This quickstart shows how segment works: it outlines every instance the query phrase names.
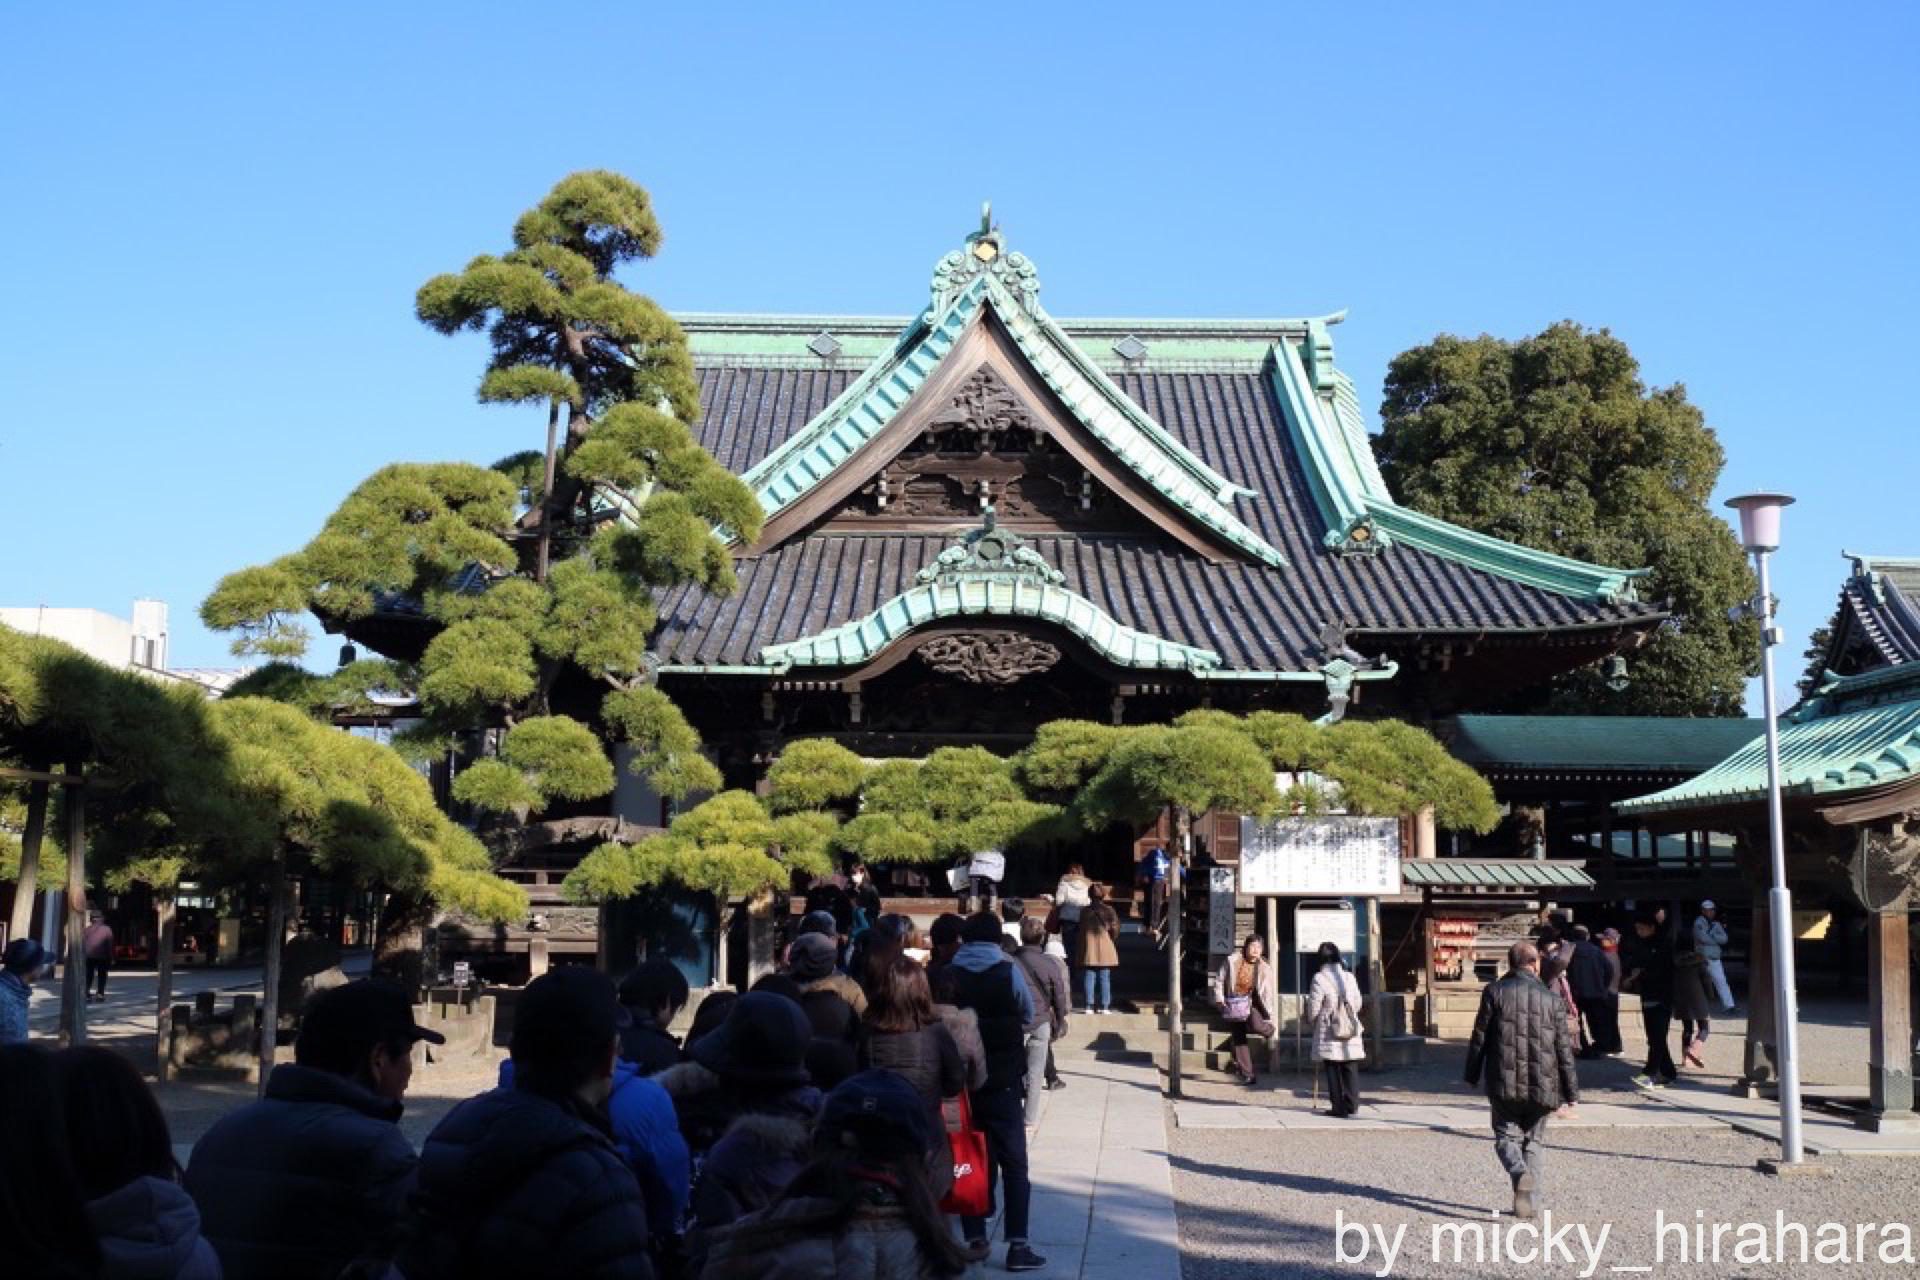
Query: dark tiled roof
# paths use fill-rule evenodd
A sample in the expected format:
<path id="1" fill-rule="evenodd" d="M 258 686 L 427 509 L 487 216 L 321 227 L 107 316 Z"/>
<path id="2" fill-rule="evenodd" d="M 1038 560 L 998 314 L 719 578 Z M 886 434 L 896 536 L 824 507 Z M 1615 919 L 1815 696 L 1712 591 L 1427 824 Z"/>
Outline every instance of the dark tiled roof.
<path id="1" fill-rule="evenodd" d="M 1842 611 L 1872 647 L 1884 664 L 1897 664 L 1920 661 L 1920 571 L 1920 565 L 1876 563 L 1873 575 L 1857 574 L 1848 580 L 1843 590 Z"/>
<path id="2" fill-rule="evenodd" d="M 1261 494 L 1237 503 L 1236 513 L 1288 557 L 1289 568 L 1209 563 L 1172 543 L 1115 537 L 1040 536 L 1029 541 L 1067 579 L 1066 584 L 1130 627 L 1220 653 L 1229 668 L 1305 671 L 1320 662 L 1319 632 L 1329 622 L 1343 623 L 1363 638 L 1366 632 L 1525 631 L 1644 623 L 1659 615 L 1654 606 L 1571 598 L 1468 567 L 1427 551 L 1399 545 L 1373 556 L 1337 556 L 1320 544 L 1324 530 L 1271 386 L 1257 369 L 1229 371 L 1121 373 L 1115 379 L 1129 397 L 1211 466 Z M 795 639 L 850 620 L 914 585 L 914 578 L 951 540 L 932 534 L 814 534 L 738 564 L 740 591 L 724 601 L 684 588 L 665 594 L 655 651 L 666 664 L 729 665 L 755 662 L 761 646 Z M 826 407 L 860 371 L 753 366 L 738 358 L 698 370 L 703 403 L 700 442 L 729 468 L 743 472 Z"/>

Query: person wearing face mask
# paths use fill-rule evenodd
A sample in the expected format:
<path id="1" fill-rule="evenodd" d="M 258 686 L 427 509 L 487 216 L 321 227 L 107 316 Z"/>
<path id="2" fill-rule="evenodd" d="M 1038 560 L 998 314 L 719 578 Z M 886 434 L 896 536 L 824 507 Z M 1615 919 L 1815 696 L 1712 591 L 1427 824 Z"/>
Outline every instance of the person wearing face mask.
<path id="1" fill-rule="evenodd" d="M 293 1062 L 274 1067 L 262 1099 L 223 1118 L 194 1146 L 184 1183 L 200 1210 L 203 1236 L 213 1245 L 228 1279 L 335 1277 L 350 1263 L 389 1256 L 416 1167 L 415 1153 L 397 1125 L 411 1073 L 414 1042 L 444 1043 L 443 1036 L 415 1025 L 407 994 L 391 983 L 365 978 L 315 995 L 306 1006 Z"/>
<path id="2" fill-rule="evenodd" d="M 610 979 L 590 968 L 571 966 L 553 970 L 528 984 L 518 1003 L 510 1048 L 514 1082 L 457 1105 L 429 1135 L 422 1150 L 419 1180 L 397 1266 L 407 1280 L 465 1280 L 478 1276 L 563 1276 L 615 1280 L 652 1280 L 656 1274 L 649 1249 L 649 1222 L 640 1185 L 616 1146 L 606 1109 L 614 1081 L 623 1014 Z"/>

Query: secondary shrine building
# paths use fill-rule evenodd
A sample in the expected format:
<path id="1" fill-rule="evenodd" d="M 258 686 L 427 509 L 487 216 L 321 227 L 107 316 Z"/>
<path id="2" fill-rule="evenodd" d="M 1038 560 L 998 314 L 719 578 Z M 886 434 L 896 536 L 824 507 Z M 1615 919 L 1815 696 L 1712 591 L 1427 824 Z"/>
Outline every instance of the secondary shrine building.
<path id="1" fill-rule="evenodd" d="M 827 735 L 870 757 L 915 756 L 947 743 L 1016 750 L 1043 721 L 1070 716 L 1122 724 L 1161 721 L 1198 706 L 1339 716 L 1352 708 L 1427 722 L 1632 647 L 1664 614 L 1634 593 L 1635 572 L 1589 564 L 1482 536 L 1399 506 L 1374 463 L 1355 385 L 1336 363 L 1332 333 L 1345 314 L 1276 320 L 1060 320 L 1042 307 L 1036 265 L 985 226 L 941 259 L 910 318 L 682 315 L 700 377 L 702 445 L 751 484 L 768 516 L 759 541 L 734 547 L 740 590 L 723 601 L 688 587 L 664 598 L 655 646 L 660 683 L 695 722 L 732 785 L 752 787 L 787 740 Z"/>

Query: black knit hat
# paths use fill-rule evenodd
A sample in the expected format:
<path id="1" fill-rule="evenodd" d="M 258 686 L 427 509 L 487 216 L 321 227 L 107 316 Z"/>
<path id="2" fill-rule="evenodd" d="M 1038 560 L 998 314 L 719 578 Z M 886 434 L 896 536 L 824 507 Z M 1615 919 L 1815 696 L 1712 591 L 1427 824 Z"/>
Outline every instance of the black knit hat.
<path id="1" fill-rule="evenodd" d="M 756 1084 L 807 1084 L 810 1078 L 805 1066 L 805 1056 L 813 1031 L 805 1012 L 793 999 L 763 991 L 752 991 L 740 997 L 730 1010 L 724 1024 L 692 1046 L 692 1059 L 723 1078 Z"/>
<path id="2" fill-rule="evenodd" d="M 932 1125 L 928 1107 L 916 1089 L 901 1075 L 890 1070 L 870 1069 L 849 1077 L 828 1093 L 817 1123 L 819 1132 L 848 1132 L 856 1135 L 862 1145 L 893 1146 L 920 1152 L 932 1144 Z"/>

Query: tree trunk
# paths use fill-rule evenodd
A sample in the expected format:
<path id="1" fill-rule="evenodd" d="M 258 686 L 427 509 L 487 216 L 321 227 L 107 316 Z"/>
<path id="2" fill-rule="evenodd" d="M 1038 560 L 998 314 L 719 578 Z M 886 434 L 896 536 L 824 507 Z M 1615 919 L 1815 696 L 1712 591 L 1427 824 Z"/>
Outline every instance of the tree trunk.
<path id="1" fill-rule="evenodd" d="M 32 936 L 33 903 L 37 892 L 39 863 L 49 799 L 49 784 L 45 782 L 30 783 L 19 869 L 7 940 Z M 29 767 L 40 772 L 48 771 L 46 761 L 34 760 Z"/>
<path id="2" fill-rule="evenodd" d="M 717 892 L 714 896 L 716 906 L 715 915 L 716 923 L 712 986 L 718 987 L 725 985 L 727 980 L 727 968 L 730 933 L 734 912 L 729 899 Z"/>
<path id="3" fill-rule="evenodd" d="M 415 895 L 391 892 L 380 915 L 374 946 L 373 973 L 397 983 L 412 995 L 422 990 L 426 980 L 426 955 L 428 930 L 432 925 L 435 909 L 431 901 Z"/>
<path id="4" fill-rule="evenodd" d="M 173 981 L 173 957 L 176 920 L 176 887 L 164 886 L 155 889 L 157 925 L 156 957 L 158 974 L 156 1036 L 156 1079 L 164 1083 L 170 1075 L 169 1040 L 171 1026 L 171 1001 Z"/>
<path id="5" fill-rule="evenodd" d="M 87 920 L 85 873 L 84 787 L 69 786 L 66 797 L 68 824 L 67 851 L 67 875 L 66 966 L 63 983 L 63 999 L 60 1040 L 63 1046 L 77 1046 L 86 1043 L 86 1014 L 87 980 L 84 952 L 84 936 Z M 80 761 L 68 762 L 68 772 L 77 777 L 81 772 Z"/>
<path id="6" fill-rule="evenodd" d="M 279 988 L 287 909 L 286 858 L 284 848 L 276 857 L 271 879 L 272 891 L 267 929 L 264 978 L 261 1004 L 258 1055 L 258 1092 L 264 1096 L 276 1055 L 279 1009 Z"/>
<path id="7" fill-rule="evenodd" d="M 1168 1010 L 1169 1034 L 1168 1089 L 1170 1097 L 1179 1098 L 1182 1091 L 1182 1042 L 1183 1038 L 1182 969 L 1184 894 L 1183 880 L 1190 856 L 1191 816 L 1182 806 L 1172 806 L 1172 812 L 1176 847 L 1167 890 L 1166 938 L 1169 968 Z"/>
<path id="8" fill-rule="evenodd" d="M 556 465 L 558 428 L 561 402 L 557 397 L 551 400 L 545 447 L 542 491 L 540 496 L 541 512 L 537 545 L 535 582 L 546 583 L 548 576 L 551 542 L 552 502 Z"/>

